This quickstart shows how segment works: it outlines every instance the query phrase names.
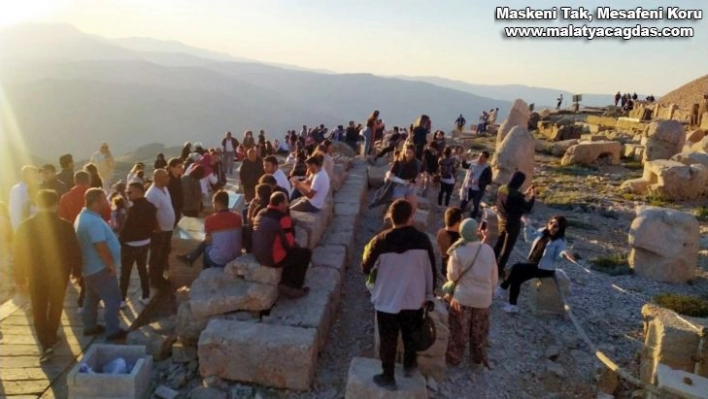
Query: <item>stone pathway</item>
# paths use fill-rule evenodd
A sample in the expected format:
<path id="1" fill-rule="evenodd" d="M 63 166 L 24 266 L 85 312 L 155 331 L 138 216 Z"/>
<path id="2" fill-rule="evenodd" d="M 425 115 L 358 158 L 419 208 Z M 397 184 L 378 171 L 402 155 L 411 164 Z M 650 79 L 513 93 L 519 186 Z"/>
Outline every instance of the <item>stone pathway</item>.
<path id="1" fill-rule="evenodd" d="M 70 284 L 66 295 L 59 333 L 60 343 L 55 347 L 53 357 L 43 365 L 39 363 L 40 349 L 36 340 L 28 297 L 16 295 L 13 299 L 0 306 L 0 398 L 68 398 L 66 376 L 77 361 L 93 342 L 104 342 L 104 335 L 93 337 L 84 337 L 81 317 L 77 312 L 78 287 Z M 121 311 L 120 317 L 124 328 L 130 327 L 145 307 L 139 303 L 140 296 L 139 279 L 134 271 L 128 292 L 127 307 Z M 102 323 L 102 311 L 99 310 L 99 319 Z"/>

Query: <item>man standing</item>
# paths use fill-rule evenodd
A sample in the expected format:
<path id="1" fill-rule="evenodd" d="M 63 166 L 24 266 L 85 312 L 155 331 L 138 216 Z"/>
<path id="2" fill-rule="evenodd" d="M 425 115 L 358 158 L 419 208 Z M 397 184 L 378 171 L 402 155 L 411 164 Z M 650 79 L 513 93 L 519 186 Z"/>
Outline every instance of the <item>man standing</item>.
<path id="1" fill-rule="evenodd" d="M 255 196 L 255 187 L 258 183 L 259 178 L 265 173 L 262 161 L 259 160 L 255 148 L 250 148 L 247 153 L 247 158 L 243 160 L 239 173 L 240 181 L 241 186 L 242 186 L 246 202 L 250 202 Z"/>
<path id="2" fill-rule="evenodd" d="M 63 170 L 57 175 L 57 179 L 65 185 L 67 190 L 74 186 L 74 165 L 73 158 L 71 154 L 64 154 L 59 159 L 60 166 Z"/>
<path id="3" fill-rule="evenodd" d="M 115 161 L 110 151 L 107 143 L 103 143 L 98 151 L 92 155 L 91 161 L 97 168 L 103 180 L 103 188 L 108 191 L 110 189 L 115 167 Z"/>
<path id="4" fill-rule="evenodd" d="M 70 274 L 77 278 L 81 273 L 81 249 L 72 225 L 56 215 L 59 198 L 55 192 L 48 190 L 41 190 L 36 197 L 38 213 L 20 224 L 14 244 L 14 257 L 15 277 L 20 291 L 28 287 L 32 308 L 35 329 L 42 351 L 41 361 L 46 361 L 53 352 L 52 347 L 58 342 L 57 333 L 61 317 L 66 289 Z"/>
<path id="5" fill-rule="evenodd" d="M 39 171 L 36 167 L 27 165 L 21 169 L 21 181 L 11 188 L 9 198 L 9 207 L 10 219 L 12 227 L 16 231 L 22 221 L 31 216 L 32 212 L 32 207 L 31 194 L 35 191 L 39 184 Z"/>
<path id="6" fill-rule="evenodd" d="M 295 240 L 292 220 L 288 214 L 289 203 L 286 194 L 277 191 L 271 195 L 268 207 L 260 212 L 255 218 L 253 229 L 253 250 L 255 258 L 264 265 L 283 269 L 281 280 L 278 291 L 285 296 L 293 298 L 304 296 L 309 292 L 309 288 L 303 286 L 307 269 L 313 253 L 307 248 L 298 247 Z"/>
<path id="7" fill-rule="evenodd" d="M 560 94 L 559 98 L 557 98 L 557 105 L 556 109 L 559 111 L 563 101 L 563 94 Z"/>
<path id="8" fill-rule="evenodd" d="M 303 196 L 295 201 L 292 205 L 291 210 L 303 212 L 318 212 L 326 205 L 326 199 L 330 189 L 330 183 L 328 175 L 322 168 L 322 163 L 323 157 L 320 155 L 314 155 L 305 160 L 310 176 L 306 181 L 300 181 L 295 177 L 291 178 L 291 183 L 293 184 L 293 188 L 298 190 Z"/>
<path id="9" fill-rule="evenodd" d="M 59 217 L 73 223 L 83 208 L 85 203 L 85 192 L 89 189 L 90 179 L 90 175 L 84 171 L 77 171 L 74 177 L 75 184 L 68 192 L 61 196 L 58 213 Z M 100 213 L 104 220 L 110 221 L 111 207 L 107 200 L 100 212 Z"/>
<path id="10" fill-rule="evenodd" d="M 75 223 L 75 227 L 82 253 L 83 264 L 82 268 L 86 294 L 82 316 L 85 336 L 96 335 L 106 331 L 106 340 L 113 340 L 124 339 L 127 335 L 127 331 L 121 329 L 118 314 L 121 301 L 121 295 L 116 274 L 116 265 L 120 263 L 120 243 L 110 227 L 102 218 L 100 214 L 106 201 L 106 196 L 103 190 L 99 188 L 91 188 L 85 192 L 86 205 L 79 215 Z M 107 326 L 97 324 L 98 303 L 102 300 L 105 308 L 104 317 Z"/>
<path id="11" fill-rule="evenodd" d="M 225 172 L 230 176 L 233 176 L 234 164 L 235 152 L 238 147 L 239 143 L 237 139 L 233 138 L 231 132 L 227 132 L 225 137 L 222 141 L 223 155 L 223 159 L 225 168 Z"/>
<path id="12" fill-rule="evenodd" d="M 121 267 L 120 286 L 123 303 L 125 302 L 133 265 L 135 263 L 138 271 L 142 293 L 141 302 L 145 305 L 149 304 L 150 294 L 149 279 L 147 269 L 147 259 L 151 241 L 151 236 L 157 223 L 155 206 L 144 197 L 144 186 L 137 182 L 129 183 L 126 194 L 132 205 L 128 210 L 123 228 L 120 232 L 121 252 Z"/>
<path id="13" fill-rule="evenodd" d="M 417 368 L 415 337 L 422 327 L 423 307 L 431 308 L 434 298 L 433 289 L 435 285 L 435 257 L 432 245 L 426 234 L 419 231 L 412 226 L 413 218 L 413 207 L 408 201 L 401 199 L 392 202 L 387 215 L 392 220 L 393 228 L 383 231 L 372 239 L 365 248 L 362 261 L 362 271 L 367 275 L 376 272 L 371 300 L 376 311 L 380 342 L 379 356 L 382 362 L 383 373 L 374 376 L 373 380 L 378 386 L 393 390 L 397 388 L 394 373 L 395 360 L 399 331 L 401 332 L 404 348 L 404 368 L 406 377 L 410 376 Z"/>
<path id="14" fill-rule="evenodd" d="M 286 190 L 290 196 L 291 190 L 290 184 L 287 177 L 283 171 L 278 168 L 278 159 L 274 156 L 266 156 L 263 161 L 263 167 L 265 174 L 272 175 L 276 180 L 278 186 Z"/>
<path id="15" fill-rule="evenodd" d="M 167 187 L 170 195 L 172 205 L 175 215 L 175 220 L 174 225 L 176 226 L 181 217 L 184 206 L 184 195 L 181 178 L 184 173 L 183 161 L 177 157 L 169 159 L 167 169 L 169 174 L 169 178 Z"/>
<path id="16" fill-rule="evenodd" d="M 68 187 L 62 182 L 57 179 L 56 170 L 54 166 L 50 164 L 45 164 L 42 168 L 41 172 L 43 181 L 39 188 L 43 189 L 55 191 L 58 195 L 60 197 L 68 191 Z"/>
<path id="17" fill-rule="evenodd" d="M 460 208 L 464 211 L 471 200 L 473 208 L 470 214 L 471 218 L 476 219 L 479 213 L 479 207 L 487 186 L 492 182 L 492 173 L 488 163 L 489 151 L 482 151 L 479 155 L 476 162 L 468 163 L 464 161 L 462 166 L 467 169 L 466 175 L 460 188 L 460 197 L 461 199 Z"/>
<path id="18" fill-rule="evenodd" d="M 150 281 L 153 286 L 159 289 L 169 287 L 169 282 L 164 276 L 164 272 L 168 267 L 168 259 L 171 248 L 171 242 L 172 234 L 175 222 L 175 215 L 169 191 L 166 187 L 169 179 L 168 172 L 163 169 L 156 169 L 153 174 L 153 184 L 148 190 L 146 196 L 147 200 L 153 204 L 157 210 L 157 226 L 151 237 L 151 242 L 149 264 L 149 271 Z"/>

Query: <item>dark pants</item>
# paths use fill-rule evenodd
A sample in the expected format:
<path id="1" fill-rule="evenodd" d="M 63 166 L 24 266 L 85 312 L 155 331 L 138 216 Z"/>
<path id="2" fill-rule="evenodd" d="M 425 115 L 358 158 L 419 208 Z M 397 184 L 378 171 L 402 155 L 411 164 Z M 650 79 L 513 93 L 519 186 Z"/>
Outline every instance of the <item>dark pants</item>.
<path id="1" fill-rule="evenodd" d="M 534 278 L 541 278 L 554 277 L 555 271 L 539 269 L 536 264 L 530 263 L 517 263 L 512 266 L 509 276 L 502 282 L 501 287 L 504 289 L 510 288 L 509 295 L 509 303 L 513 305 L 517 305 L 517 301 L 520 291 L 520 287 L 522 283 Z"/>
<path id="2" fill-rule="evenodd" d="M 301 248 L 297 247 L 291 249 L 283 260 L 276 265 L 278 267 L 283 269 L 280 283 L 289 287 L 299 289 L 303 287 L 307 270 L 311 260 L 312 252 L 307 248 Z"/>
<path id="3" fill-rule="evenodd" d="M 500 219 L 498 221 L 498 229 L 499 233 L 498 238 L 494 247 L 495 256 L 496 256 L 499 273 L 499 276 L 504 276 L 504 270 L 519 234 L 521 228 L 520 223 L 509 224 L 505 221 Z"/>
<path id="4" fill-rule="evenodd" d="M 463 200 L 460 204 L 460 208 L 464 211 L 468 205 L 471 200 L 473 205 L 473 209 L 470 213 L 470 218 L 475 218 L 479 215 L 479 210 L 482 197 L 485 191 L 468 189 L 467 200 Z"/>
<path id="5" fill-rule="evenodd" d="M 394 151 L 396 147 L 395 143 L 386 147 L 378 154 L 377 154 L 375 158 L 377 159 L 382 157 L 387 154 Z"/>
<path id="6" fill-rule="evenodd" d="M 46 281 L 37 285 L 30 283 L 29 291 L 36 334 L 43 351 L 51 347 L 57 341 L 57 331 L 60 324 L 61 316 L 63 309 L 63 304 L 68 280 L 68 276 L 60 281 Z"/>
<path id="7" fill-rule="evenodd" d="M 423 308 L 416 310 L 402 310 L 397 314 L 393 314 L 377 311 L 376 314 L 378 326 L 380 347 L 379 348 L 379 356 L 382 362 L 383 374 L 393 379 L 399 331 L 401 332 L 404 348 L 404 368 L 411 368 L 417 366 L 417 356 L 415 346 L 415 338 L 422 327 Z"/>
<path id="8" fill-rule="evenodd" d="M 440 182 L 440 188 L 438 196 L 438 205 L 442 207 L 443 201 L 443 196 L 445 200 L 445 207 L 449 206 L 450 200 L 454 186 L 454 184 L 450 184 L 442 182 Z"/>
<path id="9" fill-rule="evenodd" d="M 295 201 L 292 204 L 290 208 L 291 211 L 295 211 L 309 213 L 316 213 L 321 210 L 312 205 L 310 201 L 304 197 L 300 197 Z"/>
<path id="10" fill-rule="evenodd" d="M 82 276 L 78 278 L 79 291 L 79 295 L 77 299 L 77 304 L 79 308 L 83 308 L 85 296 L 85 285 L 84 281 L 83 276 Z"/>
<path id="11" fill-rule="evenodd" d="M 422 160 L 423 158 L 423 154 L 426 143 L 417 143 L 413 145 L 415 145 L 416 153 L 416 157 L 418 160 Z"/>
<path id="12" fill-rule="evenodd" d="M 86 285 L 86 298 L 83 310 L 82 317 L 85 330 L 91 330 L 95 329 L 97 325 L 98 315 L 97 316 L 99 302 L 103 300 L 104 306 L 104 318 L 106 325 L 106 336 L 109 337 L 120 331 L 120 323 L 118 315 L 121 301 L 119 285 L 116 276 L 109 273 L 106 267 L 102 271 L 88 276 L 84 276 L 84 280 Z"/>
<path id="13" fill-rule="evenodd" d="M 158 287 L 167 285 L 168 281 L 164 277 L 164 272 L 168 267 L 168 259 L 171 249 L 171 245 L 172 231 L 161 231 L 163 232 L 153 233 L 151 239 L 149 265 L 149 277 L 151 285 Z"/>
<path id="14" fill-rule="evenodd" d="M 346 144 L 350 146 L 355 153 L 357 152 L 358 142 L 359 141 L 346 141 Z"/>
<path id="15" fill-rule="evenodd" d="M 133 264 L 135 263 L 139 274 L 142 297 L 145 299 L 150 297 L 149 279 L 147 269 L 147 261 L 150 244 L 142 246 L 135 247 L 124 244 L 121 247 L 121 264 L 120 287 L 123 301 L 126 301 L 127 292 L 129 285 Z"/>
<path id="16" fill-rule="evenodd" d="M 449 256 L 445 255 L 446 256 L 442 256 L 441 262 L 441 272 L 445 282 L 446 280 L 447 282 L 447 265 L 449 258 Z"/>
<path id="17" fill-rule="evenodd" d="M 299 190 L 295 189 L 293 189 L 290 198 L 290 202 L 293 202 L 299 198 L 301 198 L 303 195 Z"/>

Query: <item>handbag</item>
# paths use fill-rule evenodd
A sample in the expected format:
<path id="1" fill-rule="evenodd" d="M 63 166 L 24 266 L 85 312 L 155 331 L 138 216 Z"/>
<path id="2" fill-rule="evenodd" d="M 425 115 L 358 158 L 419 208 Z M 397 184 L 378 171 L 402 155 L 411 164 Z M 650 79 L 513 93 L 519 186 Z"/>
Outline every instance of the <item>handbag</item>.
<path id="1" fill-rule="evenodd" d="M 417 353 L 428 350 L 435 343 L 437 339 L 437 333 L 435 325 L 435 322 L 429 314 L 427 307 L 424 311 L 422 323 L 421 327 L 417 335 L 414 340 Z"/>
<path id="2" fill-rule="evenodd" d="M 442 291 L 444 295 L 444 299 L 449 302 L 454 295 L 455 290 L 457 284 L 460 280 L 473 266 L 481 250 L 482 245 L 481 242 L 468 268 L 463 271 L 458 278 L 453 281 L 447 281 L 442 287 Z"/>

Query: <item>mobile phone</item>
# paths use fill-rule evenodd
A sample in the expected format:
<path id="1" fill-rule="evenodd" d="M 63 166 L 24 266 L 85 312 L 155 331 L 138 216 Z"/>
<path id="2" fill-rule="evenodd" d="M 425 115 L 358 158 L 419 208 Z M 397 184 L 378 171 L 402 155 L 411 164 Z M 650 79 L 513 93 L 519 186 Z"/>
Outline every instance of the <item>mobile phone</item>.
<path id="1" fill-rule="evenodd" d="M 480 225 L 480 230 L 485 231 L 487 230 L 487 221 L 482 221 Z"/>

